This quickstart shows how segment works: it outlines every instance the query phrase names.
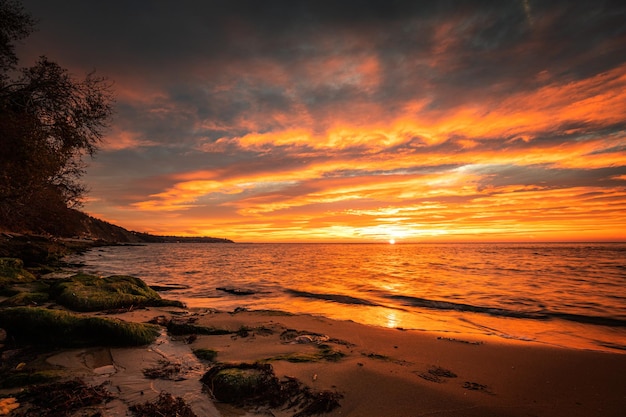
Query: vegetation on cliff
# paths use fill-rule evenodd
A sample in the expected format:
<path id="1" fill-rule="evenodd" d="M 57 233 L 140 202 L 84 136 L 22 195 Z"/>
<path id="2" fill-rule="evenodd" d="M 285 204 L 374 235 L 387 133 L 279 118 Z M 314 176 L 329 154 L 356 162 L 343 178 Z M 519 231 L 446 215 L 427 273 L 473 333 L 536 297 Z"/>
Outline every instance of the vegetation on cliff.
<path id="1" fill-rule="evenodd" d="M 87 189 L 81 180 L 85 170 L 86 160 L 97 153 L 113 112 L 114 97 L 111 82 L 104 77 L 90 73 L 79 79 L 56 63 L 43 56 L 31 67 L 19 68 L 15 45 L 29 36 L 35 29 L 35 20 L 16 0 L 0 0 L 0 137 L 3 141 L 0 156 L 0 231 L 32 235 L 46 235 L 58 237 L 83 237 L 111 242 L 166 242 L 189 241 L 189 238 L 157 236 L 133 232 L 89 216 L 77 210 L 81 205 Z M 224 239 L 207 238 L 191 238 L 200 242 L 230 242 Z M 0 249 L 0 256 L 10 256 L 4 252 Z"/>
<path id="2" fill-rule="evenodd" d="M 84 157 L 95 155 L 112 113 L 113 94 L 109 80 L 91 73 L 80 80 L 56 63 L 43 56 L 32 67 L 18 68 L 18 60 L 15 50 L 15 43 L 27 37 L 34 29 L 34 20 L 16 1 L 0 1 L 0 134 L 3 150 L 0 155 L 0 227 L 11 230 L 20 229 L 30 229 L 36 233 L 53 225 L 60 225 L 66 216 L 66 208 L 79 206 L 87 189 L 80 180 L 85 168 Z"/>

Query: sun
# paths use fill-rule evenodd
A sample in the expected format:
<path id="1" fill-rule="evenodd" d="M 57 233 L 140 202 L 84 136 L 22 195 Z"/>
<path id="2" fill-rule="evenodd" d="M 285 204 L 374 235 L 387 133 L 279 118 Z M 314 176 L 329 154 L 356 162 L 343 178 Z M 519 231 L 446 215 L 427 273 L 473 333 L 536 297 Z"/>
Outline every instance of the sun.
<path id="1" fill-rule="evenodd" d="M 394 245 L 395 243 L 395 239 L 391 238 L 393 239 L 389 239 L 389 244 Z"/>

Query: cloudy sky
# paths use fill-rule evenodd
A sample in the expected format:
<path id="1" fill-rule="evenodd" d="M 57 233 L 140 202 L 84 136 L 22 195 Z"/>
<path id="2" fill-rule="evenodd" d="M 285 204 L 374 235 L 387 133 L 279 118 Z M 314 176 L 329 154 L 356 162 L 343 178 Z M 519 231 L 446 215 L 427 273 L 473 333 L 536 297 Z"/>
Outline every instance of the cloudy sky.
<path id="1" fill-rule="evenodd" d="M 101 150 L 89 166 L 85 180 L 91 190 L 84 211 L 132 230 L 161 234 L 218 236 L 240 241 L 395 241 L 624 240 L 626 223 L 626 8 L 617 1 L 273 1 L 23 0 L 24 7 L 39 19 L 38 30 L 19 48 L 24 66 L 43 54 L 80 76 L 92 70 L 115 81 L 116 113 Z"/>

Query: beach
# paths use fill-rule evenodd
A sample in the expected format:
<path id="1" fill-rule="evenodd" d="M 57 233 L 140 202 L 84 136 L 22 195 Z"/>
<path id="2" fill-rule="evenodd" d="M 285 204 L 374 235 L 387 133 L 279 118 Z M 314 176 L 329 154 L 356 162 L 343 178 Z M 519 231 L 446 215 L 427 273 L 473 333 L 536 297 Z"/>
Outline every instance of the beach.
<path id="1" fill-rule="evenodd" d="M 64 417 L 139 417 L 161 415 L 185 417 L 294 416 L 316 415 L 369 417 L 468 416 L 619 417 L 626 407 L 626 358 L 620 319 L 584 323 L 531 315 L 503 316 L 503 308 L 494 310 L 456 302 L 464 309 L 436 311 L 439 304 L 448 309 L 450 304 L 434 302 L 426 309 L 384 308 L 378 325 L 364 322 L 358 312 L 382 308 L 362 301 L 373 293 L 326 285 L 334 275 L 321 261 L 335 268 L 343 262 L 338 256 L 320 257 L 324 247 L 311 247 L 309 261 L 291 265 L 291 278 L 278 279 L 285 266 L 271 251 L 303 251 L 301 246 L 226 247 L 162 246 L 180 255 L 222 263 L 224 274 L 197 273 L 184 262 L 181 270 L 153 254 L 157 246 L 142 247 L 96 248 L 86 254 L 87 266 L 97 257 L 112 265 L 105 256 L 114 249 L 112 258 L 129 268 L 163 262 L 158 268 L 139 272 L 142 279 L 116 274 L 130 272 L 113 268 L 109 273 L 93 275 L 77 274 L 73 263 L 51 273 L 33 276 L 19 260 L 4 259 L 5 294 L 0 297 L 0 318 L 7 331 L 0 331 L 1 366 L 0 415 Z M 387 253 L 371 270 L 396 257 L 395 265 L 386 273 L 397 281 L 418 262 L 412 256 L 399 257 L 396 249 L 379 252 Z M 300 273 L 317 274 L 316 288 L 307 289 L 304 305 L 286 291 Z M 226 385 L 223 374 L 257 375 L 250 392 L 225 393 L 240 388 Z M 236 255 L 253 255 L 252 249 L 269 260 L 250 268 L 246 262 L 235 263 Z M 83 319 L 105 331 L 136 326 L 135 330 L 114 331 L 109 337 L 84 329 Z M 27 325 L 23 318 L 35 310 L 37 317 L 48 317 L 48 325 Z M 201 275 L 207 278 L 193 289 L 207 298 L 195 298 L 184 284 Z M 426 316 L 434 326 L 407 326 L 402 315 L 416 321 Z M 274 290 L 253 271 L 270 268 Z M 354 259 L 378 247 L 347 247 Z M 490 326 L 454 327 L 453 315 L 459 323 L 490 321 Z M 536 295 L 538 304 L 551 301 L 529 287 L 522 292 Z M 60 404 L 50 408 L 48 403 L 62 394 L 66 396 Z M 421 289 L 406 275 L 404 288 Z M 577 332 L 584 344 L 563 338 Z M 614 267 L 601 275 L 620 279 Z M 236 273 L 248 276 L 248 282 L 234 280 Z M 569 302 L 561 296 L 553 310 Z M 502 269 L 493 269 L 489 270 L 494 281 Z M 615 301 L 614 310 L 619 318 L 619 301 Z M 144 248 L 149 257 L 136 256 Z M 310 301 L 312 293 L 325 296 Z M 233 261 L 224 265 L 224 253 Z M 495 331 L 491 323 L 497 323 L 501 330 Z M 314 259 L 317 269 L 308 268 Z M 560 326 L 569 332 L 555 332 Z M 336 255 L 341 246 L 332 246 Z"/>
<path id="2" fill-rule="evenodd" d="M 294 416 L 294 409 L 241 408 L 211 400 L 211 393 L 199 383 L 200 376 L 213 365 L 196 359 L 192 350 L 209 349 L 216 352 L 215 363 L 270 363 L 278 378 L 295 378 L 314 390 L 340 393 L 339 407 L 324 415 L 335 416 L 586 416 L 621 416 L 626 406 L 626 355 L 540 346 L 534 343 L 517 341 L 505 342 L 491 338 L 455 339 L 442 334 L 375 327 L 311 315 L 294 315 L 271 311 L 252 311 L 222 312 L 206 309 L 145 308 L 114 315 L 126 321 L 145 322 L 157 317 L 191 323 L 197 327 L 229 330 L 230 334 L 170 336 L 164 333 L 153 345 L 130 348 L 96 348 L 63 350 L 49 357 L 46 362 L 58 367 L 63 367 L 91 384 L 109 383 L 108 387 L 118 398 L 96 409 L 104 416 L 125 416 L 129 405 L 155 400 L 162 391 L 168 391 L 186 401 L 198 416 L 244 416 L 249 415 Z M 165 363 L 177 363 L 179 374 L 161 379 L 145 379 L 142 371 Z M 340 358 L 325 359 L 316 354 L 321 343 L 334 352 L 341 352 Z M 290 340 L 283 336 L 288 330 L 299 336 Z"/>

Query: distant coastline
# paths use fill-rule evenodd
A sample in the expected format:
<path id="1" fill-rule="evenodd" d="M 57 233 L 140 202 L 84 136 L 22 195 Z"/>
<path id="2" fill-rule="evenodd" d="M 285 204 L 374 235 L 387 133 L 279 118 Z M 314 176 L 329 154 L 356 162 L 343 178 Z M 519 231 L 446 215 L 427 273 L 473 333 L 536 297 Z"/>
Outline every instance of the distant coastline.
<path id="1" fill-rule="evenodd" d="M 208 237 L 197 236 L 191 237 L 171 236 L 167 236 L 153 235 L 145 233 L 137 232 L 130 232 L 139 238 L 141 242 L 146 243 L 236 243 L 229 239 L 222 238 Z"/>
<path id="2" fill-rule="evenodd" d="M 72 245 L 78 245 L 77 240 L 92 241 L 86 246 L 114 244 L 169 243 L 236 243 L 230 239 L 204 236 L 164 236 L 129 230 L 122 227 L 91 216 L 81 211 L 67 208 L 60 208 L 55 211 L 53 216 L 49 213 L 42 213 L 18 219 L 10 218 L 0 218 L 0 233 L 5 234 L 4 239 L 0 239 L 0 247 L 3 246 L 2 242 L 33 241 L 44 246 L 43 241 L 59 242 L 59 240 L 69 240 L 73 241 Z M 9 238 L 23 236 L 16 239 Z"/>

